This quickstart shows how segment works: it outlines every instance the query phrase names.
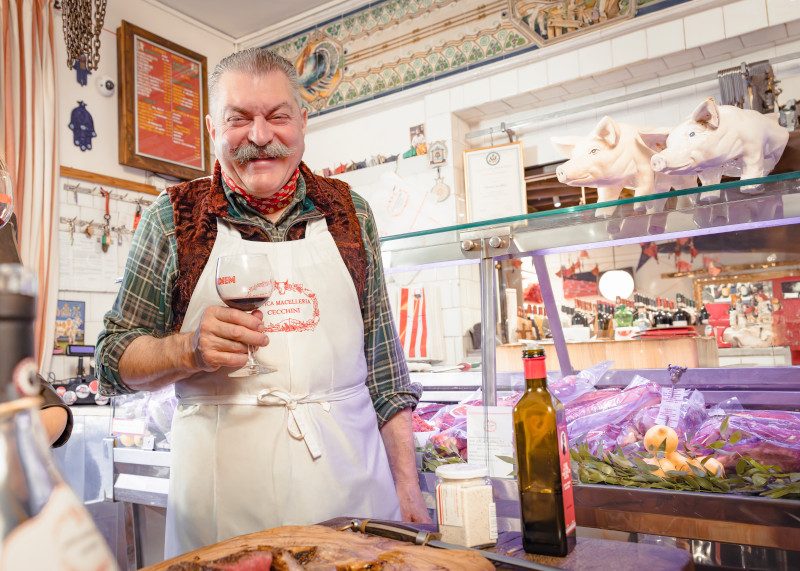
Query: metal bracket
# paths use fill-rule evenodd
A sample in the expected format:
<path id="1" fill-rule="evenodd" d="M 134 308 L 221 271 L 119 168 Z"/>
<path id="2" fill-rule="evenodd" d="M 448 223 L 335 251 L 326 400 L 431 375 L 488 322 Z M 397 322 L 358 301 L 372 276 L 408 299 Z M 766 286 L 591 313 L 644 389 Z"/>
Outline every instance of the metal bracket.
<path id="1" fill-rule="evenodd" d="M 475 258 L 486 259 L 509 254 L 514 243 L 512 239 L 511 227 L 496 227 L 493 228 L 464 231 L 459 234 L 461 246 L 461 250 L 465 257 L 470 258 Z"/>

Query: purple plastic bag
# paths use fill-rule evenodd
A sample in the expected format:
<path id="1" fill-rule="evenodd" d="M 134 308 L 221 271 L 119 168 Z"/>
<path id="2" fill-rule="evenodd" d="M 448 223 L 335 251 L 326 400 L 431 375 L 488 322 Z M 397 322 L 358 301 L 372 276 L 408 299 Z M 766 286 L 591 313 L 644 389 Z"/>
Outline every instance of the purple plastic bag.
<path id="1" fill-rule="evenodd" d="M 582 398 L 577 399 L 565 407 L 566 413 L 567 431 L 570 443 L 573 446 L 583 441 L 590 431 L 598 430 L 605 425 L 620 427 L 605 430 L 610 440 L 612 433 L 614 441 L 618 437 L 625 423 L 630 423 L 637 412 L 644 408 L 650 407 L 660 402 L 660 390 L 657 384 L 635 378 L 632 383 L 622 391 L 615 389 L 606 389 L 591 393 L 592 399 Z M 607 397 L 597 399 L 597 395 L 605 393 Z"/>
<path id="2" fill-rule="evenodd" d="M 735 466 L 741 456 L 750 456 L 762 464 L 775 465 L 786 471 L 793 472 L 800 471 L 800 413 L 787 411 L 734 410 L 728 414 L 711 416 L 698 429 L 691 441 L 693 447 L 703 453 L 714 453 L 716 458 L 728 469 Z M 720 450 L 713 450 L 707 446 L 717 440 L 728 441 L 735 431 L 741 432 L 741 439 L 735 443 L 728 442 Z M 720 429 L 725 418 L 729 418 L 727 431 L 724 439 L 720 433 Z"/>
<path id="3" fill-rule="evenodd" d="M 557 381 L 552 382 L 548 382 L 548 390 L 565 405 L 573 401 L 579 397 L 594 390 L 594 388 L 597 383 L 613 365 L 613 361 L 604 361 L 590 368 L 583 370 L 575 375 L 568 375 Z"/>

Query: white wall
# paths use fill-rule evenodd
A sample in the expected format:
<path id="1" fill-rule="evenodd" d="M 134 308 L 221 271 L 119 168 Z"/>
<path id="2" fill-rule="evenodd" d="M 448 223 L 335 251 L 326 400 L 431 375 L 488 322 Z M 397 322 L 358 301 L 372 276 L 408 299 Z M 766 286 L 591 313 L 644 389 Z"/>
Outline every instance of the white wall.
<path id="1" fill-rule="evenodd" d="M 233 40 L 147 0 L 109 1 L 102 35 L 99 70 L 90 74 L 88 85 L 82 87 L 77 83 L 75 71 L 67 69 L 60 11 L 56 11 L 58 80 L 60 112 L 59 126 L 61 165 L 138 182 L 146 182 L 163 187 L 166 181 L 138 169 L 118 164 L 118 110 L 117 93 L 112 97 L 103 97 L 95 87 L 98 77 L 109 76 L 118 84 L 117 70 L 116 29 L 125 20 L 207 57 L 209 72 L 226 55 L 234 50 Z M 92 241 L 82 235 L 83 225 L 75 233 L 75 242 L 87 244 L 95 250 L 95 258 L 90 267 L 69 263 L 70 250 L 65 242 L 62 251 L 59 300 L 86 301 L 86 344 L 94 345 L 102 327 L 103 315 L 111 308 L 118 288 L 108 276 L 121 276 L 130 245 L 131 233 L 122 234 L 122 245 L 117 245 L 118 235 L 112 235 L 114 243 L 106 254 L 102 252 L 97 241 L 100 232 L 96 230 Z M 64 191 L 64 185 L 80 183 L 83 188 L 92 189 L 95 185 L 82 181 L 62 178 L 60 182 L 61 195 L 59 216 L 103 223 L 104 201 L 101 197 L 79 194 L 76 201 L 73 193 Z M 97 137 L 92 140 L 92 150 L 83 152 L 73 143 L 72 132 L 67 128 L 71 111 L 81 99 L 93 117 Z M 110 200 L 111 225 L 131 228 L 136 205 L 115 200 Z M 58 380 L 75 375 L 77 359 L 54 355 L 50 368 Z M 151 200 L 155 197 L 105 186 L 117 196 L 127 194 L 129 199 L 141 198 Z M 67 225 L 61 222 L 59 235 L 66 241 L 68 236 Z"/>

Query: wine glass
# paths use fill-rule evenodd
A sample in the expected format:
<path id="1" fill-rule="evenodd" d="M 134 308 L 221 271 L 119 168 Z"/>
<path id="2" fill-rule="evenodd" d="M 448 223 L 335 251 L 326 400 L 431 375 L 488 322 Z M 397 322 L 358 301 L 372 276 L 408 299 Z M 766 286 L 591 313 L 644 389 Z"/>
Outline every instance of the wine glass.
<path id="1" fill-rule="evenodd" d="M 218 257 L 216 269 L 216 286 L 218 294 L 224 303 L 230 307 L 244 311 L 252 312 L 264 304 L 273 292 L 273 272 L 267 255 L 256 254 L 242 254 Z M 244 377 L 275 372 L 276 369 L 260 363 L 255 358 L 255 347 L 248 346 L 248 362 L 243 368 L 229 374 L 230 377 Z"/>
<path id="2" fill-rule="evenodd" d="M 0 228 L 2 228 L 10 219 L 13 213 L 13 189 L 10 174 L 4 170 L 0 170 Z"/>

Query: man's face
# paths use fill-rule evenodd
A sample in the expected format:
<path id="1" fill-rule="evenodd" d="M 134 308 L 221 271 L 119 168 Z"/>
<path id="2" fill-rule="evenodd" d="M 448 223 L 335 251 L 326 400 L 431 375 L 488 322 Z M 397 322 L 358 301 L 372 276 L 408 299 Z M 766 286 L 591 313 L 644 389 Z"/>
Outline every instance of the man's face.
<path id="1" fill-rule="evenodd" d="M 219 80 L 216 105 L 211 114 L 206 117 L 206 125 L 214 145 L 215 153 L 225 173 L 237 184 L 253 195 L 262 198 L 269 197 L 286 183 L 300 163 L 304 152 L 304 138 L 307 121 L 307 112 L 299 107 L 286 76 L 280 71 L 254 76 L 246 73 L 232 71 L 224 74 Z"/>

